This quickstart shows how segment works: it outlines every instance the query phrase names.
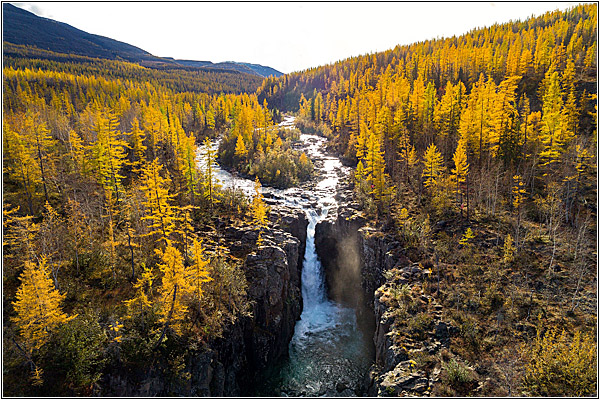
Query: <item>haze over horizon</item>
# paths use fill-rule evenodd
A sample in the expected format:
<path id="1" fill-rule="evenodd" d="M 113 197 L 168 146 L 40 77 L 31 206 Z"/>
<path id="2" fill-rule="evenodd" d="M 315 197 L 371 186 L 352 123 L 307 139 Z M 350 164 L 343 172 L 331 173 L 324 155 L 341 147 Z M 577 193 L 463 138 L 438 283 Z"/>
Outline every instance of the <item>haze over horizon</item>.
<path id="1" fill-rule="evenodd" d="M 521 20 L 553 10 L 564 10 L 582 2 L 452 3 L 281 3 L 276 2 L 254 3 L 137 3 L 127 2 L 105 3 L 69 2 L 13 2 L 14 5 L 32 12 L 39 16 L 63 22 L 90 33 L 104 36 L 136 46 L 156 56 L 214 62 L 233 61 L 260 64 L 288 73 L 335 62 L 346 58 L 390 49 L 395 47 L 425 40 L 464 34 L 473 29 L 516 20 Z"/>

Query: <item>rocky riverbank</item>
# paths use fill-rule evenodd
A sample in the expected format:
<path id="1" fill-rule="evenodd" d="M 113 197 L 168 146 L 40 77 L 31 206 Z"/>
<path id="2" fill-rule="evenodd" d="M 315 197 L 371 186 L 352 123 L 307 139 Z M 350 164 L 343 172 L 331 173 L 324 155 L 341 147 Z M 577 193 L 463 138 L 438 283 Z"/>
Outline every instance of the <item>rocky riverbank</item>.
<path id="1" fill-rule="evenodd" d="M 347 185 L 338 191 L 339 206 L 336 218 L 328 218 L 317 225 L 315 237 L 317 252 L 323 265 L 330 296 L 340 301 L 352 302 L 360 314 L 358 319 L 368 326 L 372 323 L 373 338 L 375 346 L 375 363 L 366 379 L 368 383 L 364 394 L 370 396 L 428 396 L 439 379 L 441 368 L 438 355 L 448 346 L 450 336 L 456 330 L 442 319 L 442 308 L 432 296 L 422 295 L 420 290 L 424 282 L 432 281 L 430 266 L 425 261 L 411 260 L 416 256 L 407 254 L 400 242 L 393 237 L 369 226 L 369 222 L 358 209 L 358 205 L 352 202 L 352 193 Z M 412 307 L 406 315 L 398 312 L 398 296 L 402 296 L 404 292 Z M 406 320 L 412 321 L 417 314 L 428 316 L 421 327 L 407 327 Z"/>
<path id="2" fill-rule="evenodd" d="M 105 396 L 127 397 L 136 396 L 148 397 L 169 395 L 186 396 L 243 396 L 250 392 L 258 373 L 287 354 L 289 342 L 293 334 L 295 324 L 302 310 L 301 285 L 300 280 L 304 250 L 306 243 L 306 229 L 308 222 L 303 211 L 282 206 L 272 206 L 270 216 L 271 224 L 262 232 L 262 244 L 256 248 L 258 233 L 252 226 L 226 227 L 219 243 L 225 244 L 228 252 L 244 261 L 243 269 L 248 283 L 248 300 L 251 304 L 251 316 L 239 318 L 236 322 L 225 327 L 222 338 L 216 339 L 191 353 L 184 365 L 189 378 L 185 384 L 178 385 L 166 384 L 169 380 L 150 371 L 140 383 L 134 383 L 132 376 L 120 374 L 107 376 L 109 392 L 101 394 Z"/>

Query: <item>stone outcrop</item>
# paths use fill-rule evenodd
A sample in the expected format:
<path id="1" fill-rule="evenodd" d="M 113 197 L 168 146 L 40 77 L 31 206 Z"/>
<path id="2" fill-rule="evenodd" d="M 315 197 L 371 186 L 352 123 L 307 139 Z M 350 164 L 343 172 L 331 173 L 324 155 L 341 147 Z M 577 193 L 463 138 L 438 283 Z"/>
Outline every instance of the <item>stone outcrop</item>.
<path id="1" fill-rule="evenodd" d="M 258 373 L 288 353 L 288 345 L 293 335 L 294 326 L 302 311 L 301 284 L 300 278 L 306 240 L 307 219 L 303 211 L 281 206 L 271 207 L 270 218 L 274 226 L 262 232 L 262 245 L 256 249 L 257 233 L 251 226 L 229 231 L 233 240 L 232 253 L 237 252 L 237 256 L 247 253 L 244 264 L 244 269 L 248 283 L 248 297 L 252 305 L 252 316 L 244 319 L 234 325 L 214 347 L 217 354 L 217 372 L 222 370 L 225 375 L 224 384 L 220 386 L 219 376 L 209 378 L 214 379 L 209 396 L 235 396 L 244 395 L 254 386 Z"/>
<path id="2" fill-rule="evenodd" d="M 336 292 L 337 283 L 341 276 L 352 274 L 348 269 L 348 254 L 355 252 L 353 263 L 358 261 L 358 281 L 346 286 L 347 293 L 356 293 L 357 288 L 362 290 L 361 303 L 367 307 L 358 307 L 359 312 L 370 314 L 374 321 L 372 329 L 375 348 L 375 363 L 367 378 L 369 388 L 365 394 L 371 396 L 429 396 L 432 387 L 438 380 L 440 369 L 438 364 L 432 371 L 419 369 L 414 359 L 415 353 L 437 354 L 440 350 L 448 345 L 449 337 L 455 332 L 455 328 L 442 320 L 441 308 L 431 296 L 421 296 L 416 299 L 428 312 L 432 319 L 428 330 L 424 333 L 425 339 L 418 340 L 407 334 L 401 344 L 394 343 L 392 336 L 396 321 L 393 309 L 387 301 L 386 296 L 390 289 L 405 285 L 409 287 L 428 278 L 429 270 L 410 260 L 399 242 L 391 236 L 369 226 L 367 221 L 358 210 L 357 204 L 350 202 L 351 196 L 342 190 L 340 206 L 336 216 L 326 219 L 316 226 L 315 242 L 318 254 L 324 269 L 330 296 L 339 301 L 347 300 L 343 293 Z M 393 270 L 393 282 L 386 279 L 384 272 Z"/>
<path id="3" fill-rule="evenodd" d="M 250 396 L 259 373 L 287 353 L 289 341 L 292 337 L 295 324 L 301 313 L 302 305 L 300 279 L 306 239 L 307 218 L 302 211 L 284 207 L 272 207 L 270 217 L 273 223 L 262 232 L 262 244 L 256 249 L 258 232 L 250 226 L 224 228 L 224 239 L 228 243 L 231 254 L 244 260 L 243 268 L 248 284 L 248 300 L 252 305 L 252 316 L 239 318 L 236 322 L 225 327 L 222 337 L 193 352 L 185 363 L 190 379 L 184 384 L 167 387 L 164 379 L 151 369 L 140 384 L 133 384 L 126 374 L 108 374 L 106 387 L 110 392 L 100 392 L 105 396 L 129 397 L 140 396 L 148 397 L 159 396 Z"/>

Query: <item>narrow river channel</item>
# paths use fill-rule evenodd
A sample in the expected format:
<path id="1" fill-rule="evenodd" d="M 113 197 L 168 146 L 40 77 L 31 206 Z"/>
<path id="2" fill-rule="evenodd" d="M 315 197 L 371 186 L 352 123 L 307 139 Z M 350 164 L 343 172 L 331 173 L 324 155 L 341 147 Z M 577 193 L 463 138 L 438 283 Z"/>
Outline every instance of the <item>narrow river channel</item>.
<path id="1" fill-rule="evenodd" d="M 343 166 L 338 158 L 325 154 L 325 139 L 315 135 L 301 134 L 299 143 L 294 146 L 306 152 L 316 166 L 317 174 L 314 182 L 298 187 L 283 190 L 263 187 L 262 192 L 270 201 L 300 208 L 306 213 L 309 222 L 302 274 L 303 311 L 295 327 L 294 335 L 289 346 L 289 357 L 265 371 L 264 378 L 258 383 L 254 395 L 259 396 L 349 396 L 360 395 L 359 391 L 373 359 L 373 345 L 371 336 L 359 330 L 354 310 L 329 299 L 326 292 L 323 271 L 315 250 L 315 226 L 329 214 L 337 212 L 336 191 L 340 178 L 348 173 L 349 169 Z M 236 178 L 226 171 L 218 168 L 215 175 L 224 187 L 234 187 L 249 195 L 253 194 L 253 181 L 241 178 Z M 293 117 L 287 117 L 280 125 L 293 127 Z"/>

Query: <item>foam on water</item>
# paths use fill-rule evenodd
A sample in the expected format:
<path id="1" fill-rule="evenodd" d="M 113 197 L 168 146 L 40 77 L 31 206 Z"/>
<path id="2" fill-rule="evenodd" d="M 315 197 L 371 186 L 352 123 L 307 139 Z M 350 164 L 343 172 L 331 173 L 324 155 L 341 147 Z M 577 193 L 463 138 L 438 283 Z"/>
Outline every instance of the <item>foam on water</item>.
<path id="1" fill-rule="evenodd" d="M 294 334 L 289 346 L 289 357 L 265 373 L 265 379 L 258 383 L 255 395 L 262 396 L 279 396 L 283 394 L 291 396 L 318 396 L 334 392 L 337 382 L 343 382 L 350 388 L 357 387 L 367 372 L 372 361 L 372 341 L 358 329 L 355 310 L 341 305 L 327 298 L 322 267 L 315 250 L 315 229 L 317 224 L 329 214 L 337 212 L 337 204 L 335 195 L 340 175 L 348 174 L 348 169 L 341 164 L 340 160 L 324 153 L 326 139 L 315 135 L 301 134 L 302 150 L 314 161 L 318 171 L 318 181 L 310 191 L 304 189 L 292 188 L 281 190 L 263 187 L 261 192 L 270 194 L 273 200 L 286 205 L 303 209 L 309 222 L 302 273 L 303 310 L 300 319 L 296 324 Z M 237 177 L 217 167 L 215 174 L 223 187 L 235 187 L 251 197 L 254 193 L 254 181 Z M 279 126 L 293 127 L 293 117 L 287 117 Z M 215 150 L 218 146 L 218 142 L 214 142 Z"/>

